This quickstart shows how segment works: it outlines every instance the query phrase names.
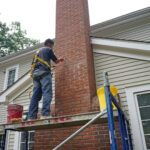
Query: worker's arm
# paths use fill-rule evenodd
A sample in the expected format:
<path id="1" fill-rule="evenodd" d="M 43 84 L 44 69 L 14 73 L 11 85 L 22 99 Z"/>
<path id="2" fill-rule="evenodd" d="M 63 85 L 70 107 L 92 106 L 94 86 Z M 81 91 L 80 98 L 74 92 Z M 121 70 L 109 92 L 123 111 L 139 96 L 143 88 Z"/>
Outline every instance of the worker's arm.
<path id="1" fill-rule="evenodd" d="M 53 52 L 51 48 L 50 51 L 50 56 L 54 63 L 58 64 L 59 63 L 64 61 L 64 59 L 62 58 L 57 58 Z"/>

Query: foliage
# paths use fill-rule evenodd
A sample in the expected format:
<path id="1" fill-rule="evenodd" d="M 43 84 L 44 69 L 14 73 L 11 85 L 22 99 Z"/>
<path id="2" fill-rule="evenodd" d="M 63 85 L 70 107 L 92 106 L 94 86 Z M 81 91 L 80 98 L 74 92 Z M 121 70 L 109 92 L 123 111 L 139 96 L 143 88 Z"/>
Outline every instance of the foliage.
<path id="1" fill-rule="evenodd" d="M 4 23 L 0 22 L 0 57 L 6 56 L 7 55 L 18 51 L 37 44 L 38 43 L 40 42 L 38 40 L 34 40 L 26 37 L 26 31 L 23 31 L 21 28 L 21 26 L 19 22 L 12 22 L 10 26 L 7 26 L 6 23 Z"/>

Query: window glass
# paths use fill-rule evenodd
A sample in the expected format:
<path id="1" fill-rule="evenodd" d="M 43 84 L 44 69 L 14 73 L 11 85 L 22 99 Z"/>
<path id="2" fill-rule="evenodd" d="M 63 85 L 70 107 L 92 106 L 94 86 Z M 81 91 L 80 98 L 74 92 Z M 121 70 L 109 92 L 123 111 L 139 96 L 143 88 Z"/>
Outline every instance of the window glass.
<path id="1" fill-rule="evenodd" d="M 137 95 L 139 107 L 144 106 L 150 105 L 150 93 L 145 93 L 147 94 L 143 94 Z"/>
<path id="2" fill-rule="evenodd" d="M 29 143 L 29 150 L 34 150 L 34 143 Z"/>
<path id="3" fill-rule="evenodd" d="M 144 93 L 146 94 L 141 94 L 137 95 L 137 98 L 139 110 L 142 124 L 143 128 L 143 131 L 144 135 L 147 148 L 148 149 L 150 149 L 150 93 Z"/>
<path id="4" fill-rule="evenodd" d="M 25 143 L 21 143 L 20 150 L 25 150 Z"/>
<path id="5" fill-rule="evenodd" d="M 15 80 L 15 75 L 16 69 L 12 69 L 14 70 L 10 70 L 8 74 L 8 77 L 7 88 L 13 84 Z"/>
<path id="6" fill-rule="evenodd" d="M 25 142 L 26 140 L 26 132 L 22 132 L 21 135 L 21 142 Z"/>
<path id="7" fill-rule="evenodd" d="M 142 121 L 143 128 L 144 130 L 144 134 L 150 134 L 150 121 Z"/>
<path id="8" fill-rule="evenodd" d="M 147 149 L 150 149 L 150 135 L 145 135 L 145 137 Z"/>
<path id="9" fill-rule="evenodd" d="M 34 141 L 34 132 L 31 132 L 30 135 L 30 141 Z"/>
<path id="10" fill-rule="evenodd" d="M 150 106 L 148 107 L 139 108 L 140 110 L 141 119 L 143 120 L 150 119 Z"/>
<path id="11" fill-rule="evenodd" d="M 34 131 L 29 131 L 28 134 L 28 150 L 34 150 Z M 20 150 L 25 150 L 26 134 L 26 132 L 22 132 L 21 135 L 20 148 Z"/>

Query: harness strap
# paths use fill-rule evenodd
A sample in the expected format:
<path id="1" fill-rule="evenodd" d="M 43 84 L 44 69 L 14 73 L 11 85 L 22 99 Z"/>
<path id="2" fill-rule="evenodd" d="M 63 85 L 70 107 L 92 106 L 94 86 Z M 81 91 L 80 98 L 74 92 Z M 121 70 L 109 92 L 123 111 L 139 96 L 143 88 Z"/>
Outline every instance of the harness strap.
<path id="1" fill-rule="evenodd" d="M 36 63 L 37 65 L 37 60 L 38 60 L 44 64 L 48 67 L 49 67 L 50 70 L 51 68 L 51 66 L 45 61 L 39 57 L 38 58 L 39 51 L 37 51 L 36 54 L 33 59 L 33 63 L 31 68 L 30 77 L 33 78 L 33 73 L 35 69 Z"/>
<path id="2" fill-rule="evenodd" d="M 50 68 L 51 68 L 49 64 L 45 61 L 39 57 L 37 56 L 35 56 L 35 59 L 37 59 L 41 62 L 48 66 Z"/>

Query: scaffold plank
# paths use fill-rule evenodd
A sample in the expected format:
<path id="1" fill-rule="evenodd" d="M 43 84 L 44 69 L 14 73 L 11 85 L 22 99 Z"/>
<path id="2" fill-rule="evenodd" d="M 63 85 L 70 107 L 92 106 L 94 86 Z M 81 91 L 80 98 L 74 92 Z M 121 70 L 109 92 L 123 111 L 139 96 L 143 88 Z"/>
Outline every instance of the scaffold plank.
<path id="1" fill-rule="evenodd" d="M 99 112 L 89 112 L 91 113 L 81 114 L 66 116 L 55 117 L 51 118 L 42 120 L 29 121 L 16 123 L 10 124 L 1 124 L 0 127 L 0 131 L 2 131 L 6 129 L 13 129 L 19 131 L 25 131 L 36 130 L 45 129 L 58 128 L 70 126 L 81 125 L 85 124 L 88 121 L 95 117 Z M 107 114 L 103 114 L 105 115 L 103 116 L 94 123 L 107 122 Z M 117 118 L 118 114 L 117 111 L 114 111 L 114 116 L 116 116 Z"/>

